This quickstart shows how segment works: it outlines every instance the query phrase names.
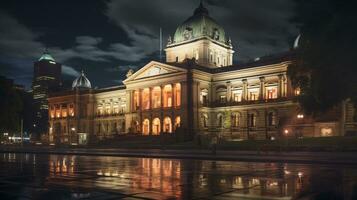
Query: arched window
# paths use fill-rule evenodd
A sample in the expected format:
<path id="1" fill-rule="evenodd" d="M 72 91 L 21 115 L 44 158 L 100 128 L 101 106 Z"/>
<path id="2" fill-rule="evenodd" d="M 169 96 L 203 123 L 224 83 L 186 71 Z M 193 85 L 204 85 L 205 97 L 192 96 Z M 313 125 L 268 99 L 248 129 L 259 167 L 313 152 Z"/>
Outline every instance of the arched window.
<path id="1" fill-rule="evenodd" d="M 175 106 L 177 107 L 181 106 L 181 85 L 180 83 L 176 83 L 175 86 Z"/>
<path id="2" fill-rule="evenodd" d="M 252 113 L 250 114 L 249 115 L 249 127 L 256 127 L 256 114 Z"/>
<path id="3" fill-rule="evenodd" d="M 139 91 L 135 91 L 134 93 L 133 100 L 133 106 L 134 110 L 139 110 L 139 105 L 140 107 L 139 102 Z"/>
<path id="4" fill-rule="evenodd" d="M 150 121 L 147 119 L 146 118 L 143 122 L 143 135 L 149 135 L 150 129 Z"/>
<path id="5" fill-rule="evenodd" d="M 159 135 L 160 133 L 160 127 L 161 129 L 160 124 L 160 120 L 159 118 L 155 118 L 152 123 L 152 134 L 155 135 Z"/>
<path id="6" fill-rule="evenodd" d="M 163 129 L 164 127 L 164 132 L 167 133 L 172 133 L 172 125 L 171 118 L 169 117 L 165 117 L 164 120 L 164 125 Z"/>
<path id="7" fill-rule="evenodd" d="M 218 114 L 217 116 L 218 120 L 218 127 L 223 127 L 223 115 L 222 114 Z"/>
<path id="8" fill-rule="evenodd" d="M 202 126 L 203 128 L 207 128 L 208 126 L 208 115 L 205 113 L 201 115 L 202 122 Z"/>
<path id="9" fill-rule="evenodd" d="M 180 116 L 177 116 L 175 119 L 175 128 L 182 126 L 181 125 L 181 120 Z"/>
<path id="10" fill-rule="evenodd" d="M 144 90 L 143 88 L 142 95 L 142 109 L 146 110 L 150 109 L 150 90 L 149 88 L 145 88 Z"/>
<path id="11" fill-rule="evenodd" d="M 268 122 L 268 126 L 274 126 L 278 123 L 275 122 L 277 121 L 276 117 L 276 113 L 274 112 L 269 112 L 267 117 L 268 119 L 267 118 Z"/>
<path id="12" fill-rule="evenodd" d="M 207 106 L 208 100 L 208 90 L 206 89 L 202 89 L 200 93 L 200 100 L 201 104 L 205 106 L 206 104 Z"/>
<path id="13" fill-rule="evenodd" d="M 161 87 L 157 86 L 158 87 L 154 87 L 152 90 L 152 108 L 160 108 L 161 106 Z"/>
<path id="14" fill-rule="evenodd" d="M 234 113 L 232 116 L 232 124 L 231 122 L 232 127 L 239 127 L 240 125 L 240 119 L 241 121 L 240 116 L 240 114 L 238 113 Z"/>
<path id="15" fill-rule="evenodd" d="M 170 85 L 165 85 L 163 91 L 163 106 L 166 107 L 172 107 L 172 99 L 173 101 L 172 94 L 172 86 Z"/>

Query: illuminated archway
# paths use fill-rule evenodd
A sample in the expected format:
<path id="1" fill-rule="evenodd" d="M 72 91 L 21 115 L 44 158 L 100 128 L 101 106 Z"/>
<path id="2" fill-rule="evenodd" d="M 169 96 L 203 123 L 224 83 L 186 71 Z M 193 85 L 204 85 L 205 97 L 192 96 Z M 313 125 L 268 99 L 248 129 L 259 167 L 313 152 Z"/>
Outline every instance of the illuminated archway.
<path id="1" fill-rule="evenodd" d="M 151 99 L 152 104 L 152 108 L 160 108 L 161 106 L 161 87 L 157 86 L 152 89 L 152 94 L 151 92 L 152 96 Z"/>
<path id="2" fill-rule="evenodd" d="M 165 85 L 163 91 L 163 96 L 164 100 L 163 105 L 165 107 L 172 107 L 172 86 L 170 85 Z"/>
<path id="3" fill-rule="evenodd" d="M 142 109 L 146 110 L 150 109 L 150 90 L 149 88 L 145 88 L 144 90 L 143 88 L 142 95 Z"/>
<path id="4" fill-rule="evenodd" d="M 161 129 L 160 124 L 160 120 L 159 118 L 155 118 L 152 123 L 152 134 L 155 135 L 159 135 L 160 133 L 160 127 Z"/>
<path id="5" fill-rule="evenodd" d="M 175 129 L 181 126 L 181 120 L 180 116 L 177 116 L 175 119 Z"/>
<path id="6" fill-rule="evenodd" d="M 165 117 L 167 118 L 164 118 L 163 124 L 164 132 L 168 133 L 172 133 L 172 125 L 171 118 L 169 117 Z"/>
<path id="7" fill-rule="evenodd" d="M 143 122 L 143 135 L 149 135 L 150 129 L 150 121 L 147 119 L 146 118 Z"/>

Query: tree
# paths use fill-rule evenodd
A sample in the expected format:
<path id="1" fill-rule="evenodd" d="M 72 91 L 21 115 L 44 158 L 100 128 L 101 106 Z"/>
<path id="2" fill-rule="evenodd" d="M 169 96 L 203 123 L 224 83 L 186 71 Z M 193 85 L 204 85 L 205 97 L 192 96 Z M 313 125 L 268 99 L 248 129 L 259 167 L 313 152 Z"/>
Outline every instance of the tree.
<path id="1" fill-rule="evenodd" d="M 296 58 L 293 63 L 288 69 L 288 73 L 292 81 L 293 86 L 301 88 L 301 94 L 298 99 L 304 111 L 310 114 L 321 113 L 337 105 L 347 99 L 351 99 L 354 104 L 357 105 L 357 64 L 356 60 L 357 56 L 357 27 L 355 24 L 357 20 L 357 16 L 353 0 L 295 0 L 297 4 L 296 7 L 296 14 L 294 21 L 300 24 L 301 37 L 299 42 L 299 46 L 296 50 Z"/>
<path id="2" fill-rule="evenodd" d="M 20 124 L 21 114 L 23 106 L 21 96 L 17 90 L 15 89 L 12 81 L 4 77 L 0 76 L 0 109 L 2 113 L 0 115 L 0 133 L 7 132 L 12 132 L 19 131 L 20 129 Z"/>

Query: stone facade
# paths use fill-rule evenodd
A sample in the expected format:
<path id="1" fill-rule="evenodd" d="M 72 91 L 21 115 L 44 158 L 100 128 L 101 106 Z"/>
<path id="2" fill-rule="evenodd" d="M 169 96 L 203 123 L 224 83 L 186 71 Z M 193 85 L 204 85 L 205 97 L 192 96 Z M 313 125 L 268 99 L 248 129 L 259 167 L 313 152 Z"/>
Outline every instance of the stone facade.
<path id="1" fill-rule="evenodd" d="M 338 106 L 322 116 L 317 116 L 313 118 L 302 113 L 295 99 L 300 93 L 299 88 L 293 88 L 287 74 L 287 70 L 293 58 L 292 52 L 270 57 L 264 57 L 248 63 L 236 65 L 232 64 L 233 49 L 229 41 L 225 41 L 217 36 L 222 29 L 212 22 L 209 26 L 212 30 L 208 30 L 204 28 L 206 22 L 199 22 L 197 15 L 208 15 L 208 11 L 201 7 L 195 10 L 194 18 L 190 18 L 178 28 L 175 37 L 181 33 L 180 42 L 169 41 L 166 51 L 166 62 L 151 61 L 136 72 L 130 70 L 122 86 L 99 89 L 91 89 L 83 73 L 81 78 L 88 84 L 76 86 L 70 91 L 54 94 L 49 99 L 49 136 L 51 143 L 85 144 L 92 138 L 96 140 L 110 139 L 122 134 L 156 135 L 177 133 L 190 135 L 199 134 L 214 134 L 233 140 L 256 139 L 272 139 L 285 135 L 291 137 L 312 137 L 342 135 L 350 131 L 356 131 L 357 125 L 353 119 L 354 107 L 347 101 L 343 102 Z M 209 34 L 199 32 L 202 30 L 215 33 L 212 38 Z M 193 32 L 188 38 L 186 29 Z M 196 26 L 187 27 L 191 24 Z"/>

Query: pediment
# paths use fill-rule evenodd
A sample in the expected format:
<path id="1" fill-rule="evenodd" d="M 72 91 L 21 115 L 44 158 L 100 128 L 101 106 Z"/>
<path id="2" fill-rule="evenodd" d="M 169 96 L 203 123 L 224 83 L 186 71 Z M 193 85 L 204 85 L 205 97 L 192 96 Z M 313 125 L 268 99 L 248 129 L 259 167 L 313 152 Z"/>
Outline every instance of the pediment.
<path id="1" fill-rule="evenodd" d="M 137 71 L 125 80 L 124 83 L 130 81 L 148 78 L 154 77 L 158 77 L 164 75 L 173 74 L 175 73 L 186 72 L 186 70 L 178 67 L 162 63 L 154 61 L 152 61 L 146 65 L 139 70 Z"/>

